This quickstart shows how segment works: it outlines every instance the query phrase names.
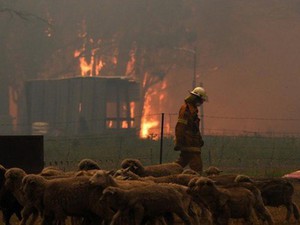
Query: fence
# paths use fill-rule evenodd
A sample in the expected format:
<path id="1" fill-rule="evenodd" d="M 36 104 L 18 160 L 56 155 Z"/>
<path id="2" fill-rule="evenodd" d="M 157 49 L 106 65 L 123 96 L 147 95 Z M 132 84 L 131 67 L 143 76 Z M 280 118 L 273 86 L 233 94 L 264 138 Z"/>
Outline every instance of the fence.
<path id="1" fill-rule="evenodd" d="M 202 150 L 202 154 L 205 168 L 210 165 L 218 166 L 229 173 L 234 172 L 244 173 L 253 175 L 274 176 L 278 176 L 293 170 L 299 169 L 300 161 L 300 138 L 296 137 L 267 137 L 255 135 L 257 136 L 204 136 L 205 145 Z M 158 164 L 160 161 L 160 140 L 146 139 L 141 139 L 136 137 L 116 136 L 79 136 L 73 137 L 45 138 L 45 166 L 54 165 L 66 170 L 75 169 L 79 161 L 84 158 L 90 158 L 98 162 L 101 168 L 106 169 L 117 169 L 124 158 L 139 158 L 144 165 Z M 172 162 L 178 157 L 179 153 L 173 150 L 174 145 L 172 137 L 164 137 L 163 142 L 163 147 L 162 162 Z"/>
<path id="2" fill-rule="evenodd" d="M 299 169 L 300 161 L 300 133 L 274 132 L 265 132 L 241 129 L 239 130 L 226 130 L 224 129 L 216 130 L 209 127 L 209 123 L 206 122 L 204 139 L 205 143 L 202 152 L 204 167 L 211 165 L 217 166 L 228 172 L 243 172 L 248 174 L 270 176 L 282 175 L 287 172 Z M 125 158 L 139 158 L 145 165 L 156 164 L 160 162 L 161 113 L 144 116 L 145 120 L 141 124 L 152 125 L 156 125 L 149 129 L 143 139 L 133 134 L 128 134 L 94 135 L 92 134 L 68 137 L 61 133 L 55 136 L 45 136 L 45 165 L 54 165 L 66 170 L 75 169 L 78 162 L 84 158 L 90 158 L 98 161 L 101 167 L 105 169 L 111 169 L 118 168 L 121 161 Z M 173 161 L 177 158 L 179 153 L 173 150 L 174 144 L 174 133 L 177 117 L 177 113 L 164 113 L 164 126 L 162 162 L 169 162 Z M 259 118 L 236 118 L 212 116 L 204 116 L 205 121 L 212 120 L 238 120 L 239 124 L 243 125 L 244 121 L 253 121 L 277 123 L 299 123 L 300 119 L 295 119 L 285 118 L 281 119 Z M 143 125 L 138 133 L 143 133 Z M 25 124 L 18 124 L 18 126 L 29 126 Z"/>

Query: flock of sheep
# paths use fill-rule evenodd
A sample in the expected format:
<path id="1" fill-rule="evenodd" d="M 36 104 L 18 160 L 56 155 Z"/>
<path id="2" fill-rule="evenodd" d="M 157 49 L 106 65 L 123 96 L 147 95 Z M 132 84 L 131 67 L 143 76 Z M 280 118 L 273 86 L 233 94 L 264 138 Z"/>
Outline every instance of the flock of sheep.
<path id="1" fill-rule="evenodd" d="M 273 218 L 266 206 L 276 207 L 285 206 L 287 210 L 286 221 L 290 221 L 292 214 L 295 220 L 299 220 L 299 211 L 297 206 L 293 201 L 294 188 L 291 182 L 282 178 L 256 179 L 243 175 L 234 174 L 220 175 L 220 170 L 215 167 L 211 167 L 206 170 L 206 176 L 202 176 L 189 169 L 185 170 L 179 165 L 175 163 L 167 163 L 158 165 L 144 166 L 136 159 L 124 159 L 119 170 L 111 171 L 101 170 L 98 164 L 90 159 L 83 159 L 78 165 L 78 170 L 65 172 L 55 167 L 46 167 L 38 174 L 28 174 L 20 168 L 5 168 L 0 165 L 0 208 L 3 214 L 3 220 L 6 225 L 10 225 L 10 219 L 14 213 L 20 221 L 20 225 L 32 225 L 41 220 L 41 225 L 64 225 L 68 216 L 73 225 L 99 225 L 103 224 L 118 225 L 163 224 L 171 225 L 177 223 L 188 225 L 204 224 L 223 225 L 228 225 L 231 219 L 244 219 L 244 224 L 265 223 L 270 225 L 274 224 Z"/>

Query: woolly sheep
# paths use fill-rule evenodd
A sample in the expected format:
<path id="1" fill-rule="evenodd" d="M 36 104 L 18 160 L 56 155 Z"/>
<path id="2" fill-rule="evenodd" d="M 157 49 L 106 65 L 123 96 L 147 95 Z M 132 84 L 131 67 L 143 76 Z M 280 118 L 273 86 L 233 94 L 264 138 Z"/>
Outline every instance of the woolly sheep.
<path id="1" fill-rule="evenodd" d="M 100 170 L 100 167 L 97 162 L 91 159 L 82 159 L 78 164 L 78 169 L 79 171 L 86 170 L 84 171 L 93 170 Z"/>
<path id="2" fill-rule="evenodd" d="M 5 186 L 13 195 L 17 200 L 19 204 L 23 206 L 22 215 L 22 219 L 20 225 L 25 225 L 30 216 L 32 215 L 32 217 L 29 224 L 33 225 L 37 219 L 38 215 L 38 211 L 36 208 L 28 206 L 29 207 L 25 207 L 27 204 L 26 198 L 21 190 L 22 183 L 22 179 L 26 176 L 26 172 L 20 168 L 9 168 L 5 173 Z"/>
<path id="3" fill-rule="evenodd" d="M 143 177 L 146 176 L 152 176 L 156 177 L 182 173 L 183 169 L 180 165 L 174 162 L 172 163 L 159 164 L 157 165 L 143 166 L 141 162 L 137 159 L 126 159 L 122 161 L 121 166 L 122 169 L 130 168 L 130 170 L 138 175 Z"/>
<path id="4" fill-rule="evenodd" d="M 196 199 L 202 202 L 209 207 L 210 211 L 211 209 L 214 224 L 219 225 L 229 225 L 229 218 L 243 218 L 247 224 L 253 224 L 252 212 L 254 212 L 255 198 L 252 192 L 247 189 L 242 187 L 238 187 L 224 188 L 217 187 L 213 180 L 208 178 L 202 177 L 200 178 L 195 178 L 190 181 L 189 186 L 188 192 Z"/>
<path id="5" fill-rule="evenodd" d="M 10 220 L 13 214 L 15 214 L 20 221 L 22 219 L 21 214 L 22 207 L 17 200 L 12 194 L 5 186 L 4 184 L 5 182 L 5 177 L 6 169 L 4 166 L 0 165 L 0 209 L 2 212 L 3 216 L 2 218 L 5 225 L 10 225 Z"/>
<path id="6" fill-rule="evenodd" d="M 37 175 L 27 175 L 23 180 L 23 190 L 30 202 L 44 212 L 42 225 L 51 224 L 55 221 L 65 224 L 64 223 L 67 216 L 72 216 L 88 218 L 99 222 L 104 219 L 107 224 L 113 214 L 103 206 L 96 204 L 95 199 L 99 199 L 101 197 L 103 189 L 101 187 L 93 185 L 89 182 L 90 178 L 85 176 L 64 178 L 60 178 L 51 180 L 47 180 L 41 176 Z"/>
<path id="7" fill-rule="evenodd" d="M 190 219 L 186 210 L 183 205 L 181 194 L 175 189 L 171 187 L 163 186 L 155 184 L 148 186 L 130 189 L 131 190 L 126 190 L 116 187 L 110 187 L 106 188 L 103 192 L 103 196 L 101 199 L 101 201 L 111 205 L 114 207 L 118 208 L 118 212 L 114 216 L 112 220 L 111 225 L 116 224 L 116 222 L 124 213 L 128 213 L 128 209 L 133 209 L 135 218 L 135 224 L 141 224 L 145 217 L 150 218 L 154 218 L 162 216 L 169 213 L 175 213 L 186 225 L 190 225 L 191 223 Z"/>

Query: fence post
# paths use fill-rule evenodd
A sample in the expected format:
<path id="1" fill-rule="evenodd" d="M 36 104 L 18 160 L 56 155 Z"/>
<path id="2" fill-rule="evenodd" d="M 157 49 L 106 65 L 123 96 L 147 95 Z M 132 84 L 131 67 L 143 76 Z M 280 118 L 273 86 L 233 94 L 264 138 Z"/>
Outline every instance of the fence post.
<path id="1" fill-rule="evenodd" d="M 163 146 L 163 141 L 164 127 L 164 113 L 162 113 L 161 118 L 161 133 L 160 148 L 160 164 L 162 164 L 162 160 Z"/>

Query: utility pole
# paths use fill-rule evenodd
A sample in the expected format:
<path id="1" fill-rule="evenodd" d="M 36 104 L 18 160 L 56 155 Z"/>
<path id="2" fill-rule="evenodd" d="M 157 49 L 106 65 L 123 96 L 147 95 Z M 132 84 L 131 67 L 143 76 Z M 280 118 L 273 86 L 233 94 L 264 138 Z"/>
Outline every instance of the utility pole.
<path id="1" fill-rule="evenodd" d="M 181 48 L 177 48 L 178 47 L 174 48 L 174 49 L 187 52 L 193 54 L 193 73 L 192 84 L 192 88 L 193 90 L 196 86 L 196 76 L 197 68 L 196 70 L 197 66 L 197 49 L 195 46 L 194 49 Z"/>
<path id="2" fill-rule="evenodd" d="M 197 74 L 196 76 L 197 68 L 197 49 L 195 46 L 193 51 L 191 51 L 193 54 L 193 69 L 194 67 L 193 72 L 193 79 L 192 88 L 194 89 L 196 86 L 196 78 Z"/>
<path id="3" fill-rule="evenodd" d="M 200 107 L 200 120 L 201 118 L 200 129 L 201 135 L 204 136 L 204 105 L 203 103 Z M 203 83 L 201 82 L 200 81 L 200 86 L 203 87 Z"/>
<path id="4" fill-rule="evenodd" d="M 191 53 L 192 55 L 193 53 L 193 71 L 192 86 L 192 90 L 196 87 L 197 69 L 197 48 L 195 45 L 194 49 L 178 48 L 174 48 L 177 50 L 179 50 Z M 203 137 L 204 133 L 204 112 L 203 103 L 200 107 L 200 119 L 201 117 L 200 131 Z M 200 86 L 203 87 L 203 83 L 201 81 Z"/>

